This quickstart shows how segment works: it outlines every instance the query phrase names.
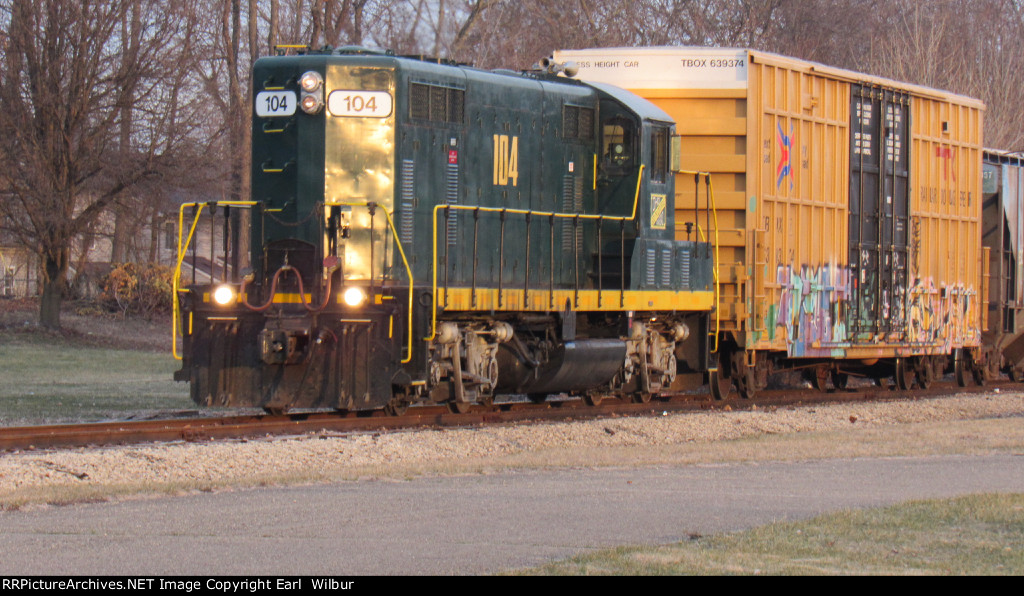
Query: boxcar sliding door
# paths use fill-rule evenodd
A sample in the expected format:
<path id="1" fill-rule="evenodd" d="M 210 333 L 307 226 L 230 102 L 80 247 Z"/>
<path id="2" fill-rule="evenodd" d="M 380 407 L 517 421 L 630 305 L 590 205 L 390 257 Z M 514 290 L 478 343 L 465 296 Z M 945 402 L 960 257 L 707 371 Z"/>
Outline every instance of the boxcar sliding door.
<path id="1" fill-rule="evenodd" d="M 909 208 L 908 191 L 909 169 L 909 95 L 875 87 L 853 85 L 851 89 L 850 166 L 850 209 L 849 232 L 850 263 L 855 280 L 850 325 L 854 335 L 862 339 L 879 334 L 902 336 L 906 326 L 906 295 L 908 283 Z"/>

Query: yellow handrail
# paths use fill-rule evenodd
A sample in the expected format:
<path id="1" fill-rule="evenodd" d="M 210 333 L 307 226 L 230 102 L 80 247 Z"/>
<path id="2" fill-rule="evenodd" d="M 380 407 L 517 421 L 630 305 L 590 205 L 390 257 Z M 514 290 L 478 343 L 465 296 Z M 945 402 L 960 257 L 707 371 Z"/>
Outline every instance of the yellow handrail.
<path id="1" fill-rule="evenodd" d="M 433 214 L 432 295 L 435 299 L 431 317 L 431 335 L 424 338 L 424 341 L 432 341 L 436 336 L 437 309 L 436 305 L 437 287 L 438 231 L 438 211 L 444 209 L 525 215 L 571 219 L 583 219 L 617 221 L 633 221 L 637 215 L 642 175 L 645 166 L 641 164 L 638 173 L 632 212 L 629 216 L 607 216 L 603 215 L 534 211 L 530 210 L 447 204 L 439 204 L 434 207 Z"/>
<path id="2" fill-rule="evenodd" d="M 713 273 L 714 287 L 715 322 L 714 347 L 712 353 L 718 352 L 719 344 L 721 315 L 720 302 L 720 285 L 719 268 L 720 264 L 719 251 L 719 227 L 717 219 L 717 209 L 714 197 L 713 184 L 710 172 L 680 170 L 679 173 L 704 177 L 707 183 L 710 206 L 714 223 L 714 260 L 712 269 Z M 700 225 L 699 218 L 695 217 L 698 232 L 702 241 L 706 241 L 705 232 Z M 695 202 L 695 212 L 697 211 Z"/>
<path id="3" fill-rule="evenodd" d="M 713 183 L 709 172 L 707 175 L 708 189 L 714 223 L 714 250 L 713 277 L 715 285 L 715 313 L 716 331 L 714 341 L 714 352 L 718 352 L 719 347 L 720 325 L 721 320 L 720 299 L 720 283 L 719 270 L 720 262 L 719 249 L 720 245 L 719 238 L 719 226 L 717 218 L 717 208 L 714 196 Z"/>
<path id="4" fill-rule="evenodd" d="M 405 364 L 411 362 L 413 350 L 413 285 L 414 281 L 412 272 L 401 243 L 400 238 L 390 213 L 384 206 L 376 203 L 362 203 L 332 202 L 328 205 L 339 205 L 353 207 L 364 207 L 368 208 L 372 205 L 381 208 L 385 215 L 390 229 L 395 238 L 395 242 L 404 265 L 409 281 L 408 313 L 407 329 L 408 327 L 407 355 L 400 363 Z"/>
<path id="5" fill-rule="evenodd" d="M 177 256 L 172 285 L 173 306 L 172 304 L 172 355 L 177 360 L 182 360 L 182 356 L 177 353 L 177 338 L 178 322 L 180 315 L 180 309 L 178 299 L 180 273 L 185 255 L 185 251 L 191 243 L 204 206 L 209 205 L 218 206 L 254 206 L 258 202 L 250 201 L 223 201 L 219 202 L 204 203 L 200 202 L 184 203 L 179 207 L 178 237 Z M 184 245 L 182 243 L 182 234 L 184 227 L 184 212 L 187 207 L 198 207 Z"/>
<path id="6" fill-rule="evenodd" d="M 225 206 L 241 206 L 252 207 L 259 203 L 254 201 L 220 201 L 222 202 L 202 203 L 198 202 L 181 204 L 179 211 L 179 222 L 178 253 L 176 263 L 172 290 L 174 297 L 172 323 L 172 352 L 177 361 L 182 359 L 177 350 L 177 334 L 180 309 L 177 297 L 180 286 L 179 282 L 181 268 L 185 255 L 185 248 L 190 246 L 204 206 L 211 205 L 216 207 Z M 390 229 L 394 235 L 399 252 L 409 279 L 407 356 L 400 362 L 404 364 L 410 362 L 412 358 L 413 327 L 412 323 L 413 311 L 413 278 L 411 269 L 401 244 L 393 219 L 387 209 L 379 205 L 384 213 Z M 182 234 L 184 227 L 184 217 L 185 209 L 191 207 L 198 207 L 186 240 L 182 245 Z M 335 205 L 370 208 L 370 203 L 329 203 Z"/>

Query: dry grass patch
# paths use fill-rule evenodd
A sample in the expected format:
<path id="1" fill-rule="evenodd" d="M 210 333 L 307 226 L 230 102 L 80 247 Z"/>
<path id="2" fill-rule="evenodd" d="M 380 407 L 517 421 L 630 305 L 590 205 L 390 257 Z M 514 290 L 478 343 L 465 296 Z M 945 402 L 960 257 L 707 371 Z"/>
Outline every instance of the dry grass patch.
<path id="1" fill-rule="evenodd" d="M 747 531 L 696 539 L 688 542 L 655 548 L 627 547 L 612 549 L 525 571 L 525 574 L 556 575 L 986 575 L 1018 575 L 1024 572 L 1024 494 L 985 494 L 958 498 L 909 502 L 897 506 L 824 515 L 804 522 L 772 524 Z"/>

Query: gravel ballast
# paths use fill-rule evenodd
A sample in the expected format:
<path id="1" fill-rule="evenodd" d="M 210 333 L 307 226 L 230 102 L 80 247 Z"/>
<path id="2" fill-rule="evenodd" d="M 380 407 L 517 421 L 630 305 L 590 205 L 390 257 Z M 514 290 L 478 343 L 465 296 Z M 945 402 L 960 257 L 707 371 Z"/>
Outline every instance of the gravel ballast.
<path id="1" fill-rule="evenodd" d="M 111 494 L 188 491 L 267 484 L 373 478 L 399 478 L 432 473 L 479 473 L 507 467 L 534 467 L 576 465 L 635 465 L 647 463 L 694 463 L 694 458 L 680 456 L 687 449 L 718 449 L 745 439 L 781 440 L 808 433 L 825 433 L 825 445 L 854 444 L 873 433 L 908 424 L 898 435 L 909 437 L 917 429 L 949 422 L 1011 419 L 1009 429 L 1024 427 L 1024 394 L 1006 392 L 972 396 L 743 411 L 723 411 L 510 426 L 358 434 L 338 436 L 321 434 L 242 441 L 158 444 L 145 446 L 9 453 L 0 457 L 0 503 L 9 507 L 31 502 L 83 499 L 80 489 L 87 487 L 89 498 Z M 849 457 L 849 452 L 819 453 L 789 457 Z M 71 497 L 53 497 L 54 490 L 71 490 Z M 975 430 L 969 430 L 962 441 L 968 443 Z M 40 490 L 47 496 L 30 496 Z M 741 453 L 731 459 L 747 458 Z"/>

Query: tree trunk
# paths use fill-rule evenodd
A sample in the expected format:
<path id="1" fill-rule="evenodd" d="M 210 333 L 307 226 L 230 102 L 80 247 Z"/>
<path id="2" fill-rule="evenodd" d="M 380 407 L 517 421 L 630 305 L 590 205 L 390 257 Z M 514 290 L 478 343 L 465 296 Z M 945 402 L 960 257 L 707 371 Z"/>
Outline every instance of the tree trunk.
<path id="1" fill-rule="evenodd" d="M 258 29 L 258 11 L 257 0 L 248 0 L 248 28 L 250 63 L 250 68 L 260 55 Z"/>
<path id="2" fill-rule="evenodd" d="M 129 215 L 125 206 L 117 204 L 114 208 L 115 221 L 113 235 L 111 239 L 111 250 L 110 259 L 111 263 L 123 263 L 128 261 L 129 243 L 129 230 L 132 226 L 128 221 Z"/>
<path id="3" fill-rule="evenodd" d="M 275 47 L 280 43 L 279 38 L 278 7 L 278 0 L 271 0 L 270 5 L 270 12 L 267 33 L 268 34 L 267 43 L 268 50 L 267 51 L 268 55 L 273 55 L 275 51 Z"/>
<path id="4" fill-rule="evenodd" d="M 66 275 L 68 267 L 68 250 L 59 250 L 58 255 L 48 254 L 43 256 L 43 269 L 42 292 L 40 302 L 40 325 L 48 329 L 59 329 L 61 325 L 60 321 L 61 307 L 66 281 Z"/>
<path id="5" fill-rule="evenodd" d="M 159 210 L 154 202 L 150 208 L 150 238 L 148 256 L 149 263 L 159 263 L 159 245 L 161 228 L 160 223 Z"/>
<path id="6" fill-rule="evenodd" d="M 323 43 L 321 40 L 323 33 L 323 0 L 313 0 L 312 9 L 312 28 L 310 36 L 310 49 L 316 49 L 322 47 Z"/>

